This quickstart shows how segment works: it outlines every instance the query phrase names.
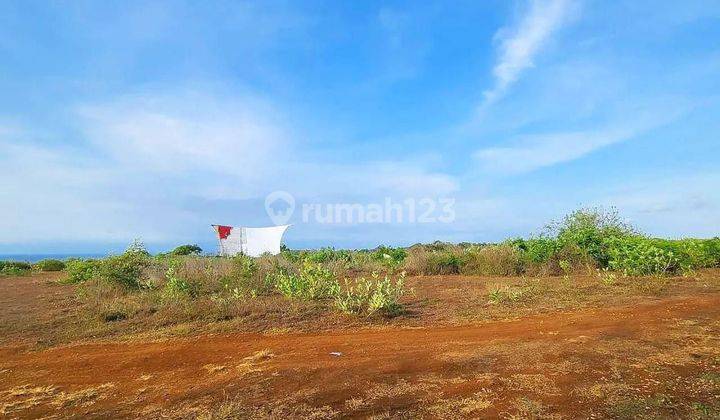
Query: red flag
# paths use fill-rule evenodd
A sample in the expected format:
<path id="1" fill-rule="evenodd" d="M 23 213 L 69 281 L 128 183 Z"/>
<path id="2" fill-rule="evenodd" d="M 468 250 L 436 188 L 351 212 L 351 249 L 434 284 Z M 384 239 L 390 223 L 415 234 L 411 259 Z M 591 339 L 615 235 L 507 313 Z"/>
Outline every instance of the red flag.
<path id="1" fill-rule="evenodd" d="M 226 226 L 218 225 L 217 227 L 217 231 L 220 239 L 225 239 L 230 235 L 232 228 L 231 226 Z"/>

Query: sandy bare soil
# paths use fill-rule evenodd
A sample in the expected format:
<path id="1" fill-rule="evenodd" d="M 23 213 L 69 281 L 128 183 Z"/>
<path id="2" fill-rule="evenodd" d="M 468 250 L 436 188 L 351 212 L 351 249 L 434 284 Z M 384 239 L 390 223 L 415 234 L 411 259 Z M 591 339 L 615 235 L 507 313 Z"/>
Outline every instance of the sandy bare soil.
<path id="1" fill-rule="evenodd" d="M 636 301 L 621 300 L 618 304 L 550 311 L 535 315 L 522 312 L 518 319 L 475 321 L 461 325 L 394 325 L 356 327 L 320 332 L 266 334 L 201 334 L 160 341 L 82 342 L 39 350 L 26 342 L 16 328 L 3 327 L 3 344 L 0 348 L 0 412 L 8 417 L 165 417 L 252 418 L 261 417 L 314 418 L 358 417 L 493 418 L 638 418 L 718 418 L 720 414 L 720 293 L 698 290 Z M 67 288 L 49 283 L 45 277 L 18 279 L 6 284 L 0 301 L 2 322 L 27 322 L 30 336 L 36 329 L 52 328 L 54 317 L 72 317 L 74 302 Z M 437 292 L 440 297 L 458 292 L 450 286 Z M 23 286 L 8 292 L 6 285 L 17 283 Z M 27 321 L 34 313 L 39 318 L 35 323 Z"/>

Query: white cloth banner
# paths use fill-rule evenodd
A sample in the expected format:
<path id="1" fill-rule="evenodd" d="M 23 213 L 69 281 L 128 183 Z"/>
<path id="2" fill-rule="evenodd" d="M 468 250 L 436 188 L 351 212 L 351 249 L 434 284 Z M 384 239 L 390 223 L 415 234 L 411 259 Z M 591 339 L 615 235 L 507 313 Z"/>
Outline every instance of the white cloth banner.
<path id="1" fill-rule="evenodd" d="M 280 253 L 282 237 L 284 233 L 290 225 L 286 225 L 260 228 L 253 228 L 212 225 L 217 232 L 220 245 L 220 255 L 227 256 L 233 256 L 238 254 L 242 254 L 254 257 L 258 257 L 265 253 L 269 253 L 273 255 Z"/>

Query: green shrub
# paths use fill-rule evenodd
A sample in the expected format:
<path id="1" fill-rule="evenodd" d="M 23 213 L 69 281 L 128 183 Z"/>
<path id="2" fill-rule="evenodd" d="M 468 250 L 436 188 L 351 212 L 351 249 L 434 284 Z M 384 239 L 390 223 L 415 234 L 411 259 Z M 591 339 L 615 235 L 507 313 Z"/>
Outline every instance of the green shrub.
<path id="1" fill-rule="evenodd" d="M 65 265 L 65 271 L 68 275 L 62 282 L 73 284 L 85 282 L 93 278 L 98 274 L 98 269 L 101 262 L 97 260 L 69 259 Z"/>
<path id="2" fill-rule="evenodd" d="M 462 256 L 460 271 L 464 274 L 487 275 L 495 275 L 504 276 L 519 275 L 523 270 L 523 266 L 521 258 L 521 253 L 514 247 L 508 244 L 503 244 L 499 245 L 489 245 L 481 247 L 471 247 L 465 250 Z"/>
<path id="3" fill-rule="evenodd" d="M 656 246 L 660 247 L 675 254 L 679 262 L 681 271 L 691 271 L 698 268 L 718 267 L 720 261 L 720 254 L 717 253 L 720 248 L 720 242 L 716 239 L 705 240 L 697 239 L 665 240 L 663 239 L 654 239 Z"/>
<path id="4" fill-rule="evenodd" d="M 658 241 L 640 236 L 632 236 L 630 237 L 611 237 L 604 240 L 608 258 L 608 267 L 613 270 L 618 270 L 629 276 L 637 276 L 663 274 L 674 273 L 681 268 L 679 260 L 674 252 L 666 248 Z"/>
<path id="5" fill-rule="evenodd" d="M 232 270 L 231 272 L 234 277 L 244 278 L 248 278 L 252 276 L 257 270 L 257 265 L 254 259 L 245 255 L 238 255 L 232 258 Z"/>
<path id="6" fill-rule="evenodd" d="M 394 283 L 387 275 L 381 280 L 375 274 L 371 281 L 364 278 L 358 279 L 353 286 L 346 280 L 345 290 L 336 294 L 335 300 L 335 304 L 337 308 L 346 313 L 353 314 L 364 314 L 369 316 L 377 313 L 381 313 L 387 316 L 396 316 L 402 312 L 402 305 L 398 302 L 405 292 L 404 284 L 405 274 L 404 271 Z"/>
<path id="7" fill-rule="evenodd" d="M 40 271 L 61 271 L 65 269 L 65 264 L 63 261 L 55 259 L 46 259 L 35 263 L 34 268 Z"/>
<path id="8" fill-rule="evenodd" d="M 402 248 L 394 248 L 381 245 L 372 254 L 372 256 L 375 260 L 384 262 L 390 265 L 398 265 L 404 261 L 407 256 L 407 251 Z"/>
<path id="9" fill-rule="evenodd" d="M 428 257 L 428 274 L 459 274 L 461 269 L 462 261 L 460 257 L 455 252 L 448 251 L 431 252 Z"/>
<path id="10" fill-rule="evenodd" d="M 324 263 L 332 261 L 342 261 L 349 262 L 351 258 L 351 253 L 347 250 L 336 250 L 330 247 L 312 251 L 307 251 L 305 257 L 308 261 L 316 263 Z"/>
<path id="11" fill-rule="evenodd" d="M 554 238 L 543 236 L 526 239 L 516 239 L 509 241 L 509 245 L 516 247 L 521 252 L 524 259 L 532 263 L 540 264 L 548 262 L 558 251 L 560 247 L 558 240 Z"/>
<path id="12" fill-rule="evenodd" d="M 123 254 L 109 257 L 101 261 L 98 268 L 98 277 L 103 280 L 122 286 L 129 289 L 138 289 L 148 284 L 143 282 L 145 269 L 149 267 L 151 263 L 151 259 L 149 254 L 141 243 L 135 241 Z"/>
<path id="13" fill-rule="evenodd" d="M 172 250 L 169 254 L 175 256 L 199 255 L 203 252 L 202 248 L 197 245 L 186 244 L 177 247 Z"/>
<path id="14" fill-rule="evenodd" d="M 609 239 L 631 237 L 638 235 L 636 231 L 632 226 L 623 222 L 615 208 L 607 211 L 600 208 L 578 209 L 569 214 L 560 222 L 551 224 L 548 228 L 551 232 L 555 231 L 559 249 L 571 245 L 575 245 L 584 251 L 602 267 L 608 266 L 610 258 L 607 246 Z"/>
<path id="15" fill-rule="evenodd" d="M 427 251 L 445 251 L 454 249 L 455 247 L 453 244 L 445 242 L 439 241 L 435 241 L 429 244 L 422 244 L 414 245 L 414 247 L 417 246 L 421 247 Z"/>
<path id="16" fill-rule="evenodd" d="M 720 267 L 720 238 L 716 237 L 706 241 L 705 244 L 705 249 L 711 260 L 714 261 L 714 267 Z"/>
<path id="17" fill-rule="evenodd" d="M 178 276 L 177 270 L 178 262 L 172 262 L 169 266 L 165 274 L 166 282 L 164 290 L 165 297 L 169 298 L 188 297 L 195 297 L 197 294 L 197 290 L 185 279 Z"/>
<path id="18" fill-rule="evenodd" d="M 270 257 L 266 256 L 255 259 L 242 255 L 238 255 L 232 259 L 232 263 L 230 275 L 223 278 L 221 283 L 226 293 L 236 299 L 244 297 L 249 297 L 254 298 L 263 295 L 268 295 L 276 290 L 275 284 L 276 276 L 270 273 L 277 273 L 292 272 L 286 261 L 276 257 Z"/>
<path id="19" fill-rule="evenodd" d="M 339 290 L 339 284 L 331 271 L 318 264 L 305 260 L 299 274 L 280 272 L 271 274 L 272 277 L 271 281 L 275 284 L 278 291 L 285 297 L 306 300 L 318 300 L 335 296 Z"/>
<path id="20" fill-rule="evenodd" d="M 459 274 L 463 263 L 460 256 L 462 251 L 458 248 L 444 248 L 440 251 L 428 251 L 425 246 L 414 246 L 409 249 L 407 256 L 404 261 L 403 268 L 406 272 L 413 274 L 422 275 Z"/>
<path id="21" fill-rule="evenodd" d="M 0 275 L 15 276 L 24 275 L 29 273 L 32 268 L 31 264 L 26 262 L 12 261 L 0 261 Z"/>

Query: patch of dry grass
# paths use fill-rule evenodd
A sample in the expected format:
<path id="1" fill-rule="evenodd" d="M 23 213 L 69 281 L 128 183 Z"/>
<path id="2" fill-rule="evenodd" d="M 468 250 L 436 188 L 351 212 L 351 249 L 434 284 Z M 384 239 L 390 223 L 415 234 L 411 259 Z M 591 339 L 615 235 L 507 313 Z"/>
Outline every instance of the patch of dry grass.
<path id="1" fill-rule="evenodd" d="M 460 397 L 449 399 L 439 400 L 429 406 L 426 410 L 431 417 L 435 418 L 465 418 L 479 416 L 485 410 L 493 406 L 493 392 L 488 389 L 481 389 L 481 390 L 467 397 Z"/>
<path id="2" fill-rule="evenodd" d="M 42 405 L 47 405 L 56 409 L 77 406 L 86 407 L 95 403 L 96 401 L 107 397 L 106 391 L 114 387 L 113 383 L 107 383 L 95 387 L 91 387 L 73 391 L 60 391 L 58 387 L 54 386 L 39 386 L 25 385 L 13 388 L 5 392 L 3 399 L 4 401 L 0 407 L 0 414 L 7 415 L 13 413 L 18 413 L 31 408 Z"/>
<path id="3" fill-rule="evenodd" d="M 513 403 L 514 412 L 508 413 L 508 419 L 517 420 L 530 420 L 541 419 L 545 420 L 560 419 L 563 417 L 556 413 L 552 413 L 549 408 L 540 402 L 526 397 L 521 397 L 516 399 Z"/>
<path id="4" fill-rule="evenodd" d="M 557 387 L 552 379 L 543 374 L 535 374 L 517 373 L 505 378 L 501 378 L 501 381 L 514 392 L 518 391 L 527 392 L 532 392 L 543 395 L 558 395 L 561 390 Z"/>
<path id="5" fill-rule="evenodd" d="M 107 383 L 96 387 L 92 387 L 70 392 L 61 392 L 54 397 L 51 403 L 54 407 L 61 408 L 61 407 L 80 406 L 85 407 L 94 404 L 97 400 L 102 399 L 108 396 L 103 392 L 114 387 L 115 385 L 111 383 Z"/>

